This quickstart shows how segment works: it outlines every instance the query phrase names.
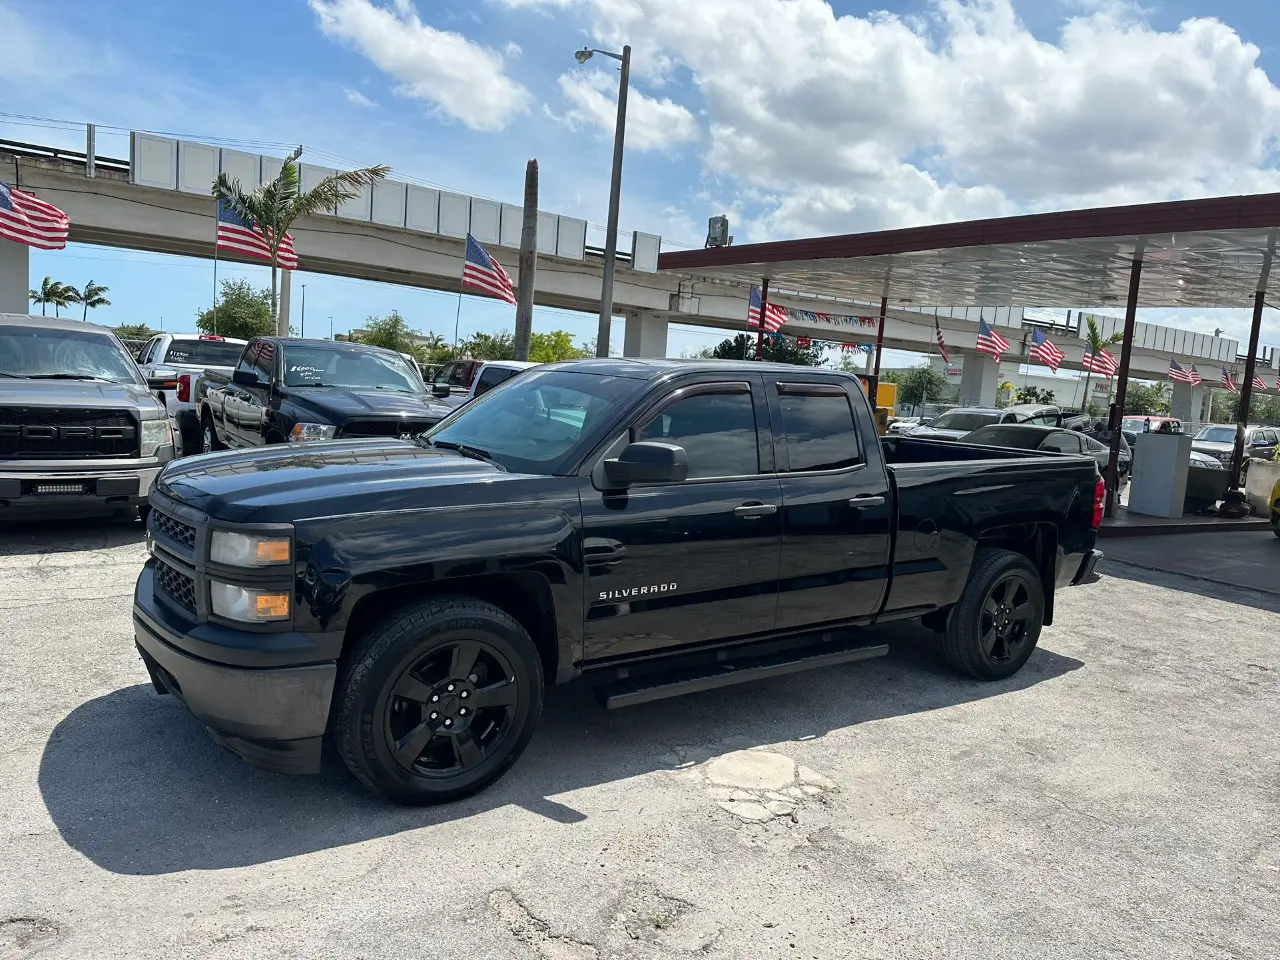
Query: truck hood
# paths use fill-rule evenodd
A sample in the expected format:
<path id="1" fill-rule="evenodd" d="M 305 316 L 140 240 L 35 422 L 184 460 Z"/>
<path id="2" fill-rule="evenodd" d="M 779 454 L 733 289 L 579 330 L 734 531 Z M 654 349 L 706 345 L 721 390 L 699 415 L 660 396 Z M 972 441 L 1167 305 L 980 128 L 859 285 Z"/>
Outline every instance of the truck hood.
<path id="1" fill-rule="evenodd" d="M 436 401 L 431 395 L 378 390 L 364 390 L 336 387 L 288 387 L 288 396 L 291 403 L 301 410 L 313 410 L 323 416 L 322 422 L 339 424 L 348 419 L 367 417 L 392 417 L 401 416 L 419 418 L 426 416 L 441 418 L 452 409 Z"/>
<path id="2" fill-rule="evenodd" d="M 289 522 L 350 512 L 354 505 L 375 506 L 381 512 L 520 499 L 514 488 L 510 494 L 495 492 L 489 484 L 544 479 L 503 472 L 499 467 L 449 451 L 421 447 L 408 441 L 375 439 L 329 441 L 222 452 L 175 461 L 166 468 L 157 481 L 159 492 L 216 518 L 232 522 Z"/>
<path id="3" fill-rule="evenodd" d="M 89 410 L 135 408 L 141 411 L 160 411 L 164 409 L 144 385 L 92 381 L 48 379 L 16 380 L 4 379 L 5 388 L 0 394 L 0 405 L 28 408 L 52 408 L 72 410 L 78 409 Z"/>

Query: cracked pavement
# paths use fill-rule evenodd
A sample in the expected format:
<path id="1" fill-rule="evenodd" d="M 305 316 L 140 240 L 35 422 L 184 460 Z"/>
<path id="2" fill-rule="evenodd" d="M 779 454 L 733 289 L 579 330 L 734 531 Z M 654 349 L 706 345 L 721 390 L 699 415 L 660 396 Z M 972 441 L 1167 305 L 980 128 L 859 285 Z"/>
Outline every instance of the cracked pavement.
<path id="1" fill-rule="evenodd" d="M 479 797 L 433 809 L 390 808 L 362 792 L 332 757 L 319 777 L 293 779 L 256 772 L 215 746 L 177 703 L 154 695 L 132 645 L 128 598 L 144 553 L 139 529 L 128 524 L 76 523 L 0 529 L 0 752 L 6 775 L 0 779 L 0 958 L 501 958 L 551 960 L 702 958 L 1273 958 L 1280 938 L 1279 596 L 1119 563 L 1104 566 L 1102 583 L 1059 594 L 1057 621 L 1019 676 L 990 686 L 952 676 L 933 655 L 928 634 L 912 625 L 876 629 L 894 643 L 891 657 L 606 714 L 581 685 L 551 691 L 539 734 L 509 775 Z M 1234 535 L 1218 535 L 1216 550 L 1231 552 Z"/>

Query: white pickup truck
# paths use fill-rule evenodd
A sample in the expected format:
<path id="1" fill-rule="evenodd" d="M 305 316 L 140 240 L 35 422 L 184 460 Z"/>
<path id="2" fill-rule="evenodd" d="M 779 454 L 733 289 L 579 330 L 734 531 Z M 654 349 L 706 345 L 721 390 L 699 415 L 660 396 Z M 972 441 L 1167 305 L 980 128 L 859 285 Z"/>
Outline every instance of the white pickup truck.
<path id="1" fill-rule="evenodd" d="M 195 401 L 195 382 L 207 369 L 230 375 L 248 341 L 207 334 L 160 334 L 153 337 L 136 356 L 137 364 L 156 397 L 164 404 L 172 423 L 179 456 L 200 452 L 200 430 Z"/>

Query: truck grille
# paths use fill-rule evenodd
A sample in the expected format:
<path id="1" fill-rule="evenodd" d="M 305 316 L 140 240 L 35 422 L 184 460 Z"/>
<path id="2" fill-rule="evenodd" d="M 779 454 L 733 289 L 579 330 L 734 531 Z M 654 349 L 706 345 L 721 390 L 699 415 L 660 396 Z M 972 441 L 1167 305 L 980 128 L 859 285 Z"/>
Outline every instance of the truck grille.
<path id="1" fill-rule="evenodd" d="M 136 419 L 131 412 L 107 410 L 55 410 L 39 408 L 0 407 L 0 457 L 23 459 L 80 459 L 137 457 L 139 452 L 139 432 Z"/>
<path id="2" fill-rule="evenodd" d="M 155 558 L 155 575 L 157 587 L 177 603 L 194 613 L 196 612 L 195 585 L 193 578 L 170 566 L 162 560 Z"/>
<path id="3" fill-rule="evenodd" d="M 196 528 L 159 510 L 153 510 L 151 514 L 157 531 L 169 539 L 194 550 L 196 538 Z"/>
<path id="4" fill-rule="evenodd" d="M 428 429 L 436 423 L 438 419 L 407 419 L 398 418 L 378 420 L 349 420 L 341 429 L 338 435 L 344 438 L 398 437 L 402 435 L 415 435 Z"/>

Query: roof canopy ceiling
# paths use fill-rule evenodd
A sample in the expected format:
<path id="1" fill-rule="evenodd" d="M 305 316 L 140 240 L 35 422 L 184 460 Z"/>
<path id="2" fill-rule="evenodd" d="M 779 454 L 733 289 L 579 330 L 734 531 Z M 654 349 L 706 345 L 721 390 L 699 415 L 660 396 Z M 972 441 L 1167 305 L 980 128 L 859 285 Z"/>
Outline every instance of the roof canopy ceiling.
<path id="1" fill-rule="evenodd" d="M 810 295 L 877 302 L 886 290 L 891 305 L 1064 307 L 1125 304 L 1136 250 L 1142 250 L 1143 267 L 1138 304 L 1145 307 L 1249 307 L 1269 265 L 1280 227 L 1280 193 L 1051 213 L 820 238 L 663 253 L 658 269 L 753 285 L 767 278 L 773 288 Z"/>

